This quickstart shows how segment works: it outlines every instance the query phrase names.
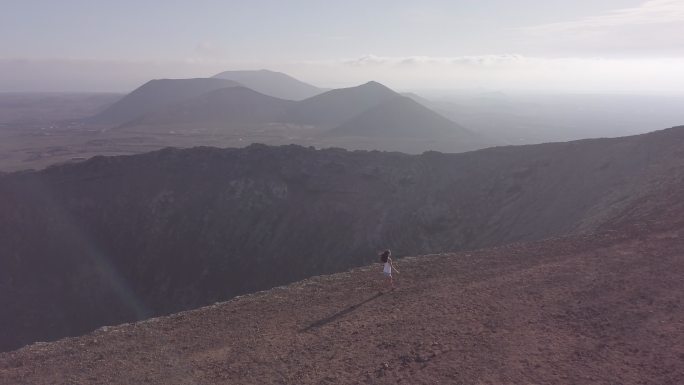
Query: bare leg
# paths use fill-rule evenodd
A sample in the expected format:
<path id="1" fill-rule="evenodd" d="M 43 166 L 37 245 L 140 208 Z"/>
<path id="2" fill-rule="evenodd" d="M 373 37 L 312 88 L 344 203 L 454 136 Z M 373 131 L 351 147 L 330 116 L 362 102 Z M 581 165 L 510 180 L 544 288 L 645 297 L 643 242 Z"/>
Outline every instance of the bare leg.
<path id="1" fill-rule="evenodd" d="M 394 288 L 393 281 L 393 279 L 391 275 L 387 276 L 386 275 L 385 281 L 388 287 L 390 288 Z"/>

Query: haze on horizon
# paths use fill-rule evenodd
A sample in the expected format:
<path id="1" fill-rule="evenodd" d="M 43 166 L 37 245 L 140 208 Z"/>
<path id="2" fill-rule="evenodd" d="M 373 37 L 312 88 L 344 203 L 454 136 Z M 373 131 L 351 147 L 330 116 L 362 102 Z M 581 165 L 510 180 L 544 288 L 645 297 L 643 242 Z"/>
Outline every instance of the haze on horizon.
<path id="1" fill-rule="evenodd" d="M 153 78 L 208 77 L 225 70 L 266 68 L 284 72 L 320 87 L 347 87 L 374 79 L 398 90 L 469 90 L 519 92 L 615 93 L 684 94 L 684 0 L 615 0 L 566 2 L 533 0 L 439 1 L 349 1 L 344 4 L 306 0 L 283 2 L 274 0 L 236 1 L 203 0 L 170 2 L 157 0 L 113 2 L 74 0 L 55 2 L 28 0 L 5 0 L 0 21 L 0 92 L 61 91 L 103 91 L 126 92 Z"/>

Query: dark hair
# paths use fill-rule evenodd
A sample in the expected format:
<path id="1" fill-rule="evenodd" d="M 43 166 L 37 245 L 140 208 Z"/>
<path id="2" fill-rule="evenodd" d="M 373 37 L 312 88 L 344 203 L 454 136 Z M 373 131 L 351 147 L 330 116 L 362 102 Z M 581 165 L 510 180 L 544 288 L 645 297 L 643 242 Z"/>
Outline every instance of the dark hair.
<path id="1" fill-rule="evenodd" d="M 387 249 L 381 253 L 381 261 L 383 262 L 387 262 L 390 255 L 391 255 L 391 251 L 388 249 Z"/>

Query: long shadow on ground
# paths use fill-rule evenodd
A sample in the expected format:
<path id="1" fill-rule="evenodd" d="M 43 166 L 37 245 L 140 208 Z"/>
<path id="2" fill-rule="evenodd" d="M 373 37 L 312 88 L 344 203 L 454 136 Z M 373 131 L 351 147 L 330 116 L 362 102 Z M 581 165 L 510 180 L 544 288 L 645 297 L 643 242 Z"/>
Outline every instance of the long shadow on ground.
<path id="1" fill-rule="evenodd" d="M 376 299 L 382 295 L 382 292 L 378 292 L 378 293 L 371 297 L 363 301 L 356 304 L 352 305 L 347 308 L 340 311 L 330 316 L 316 321 L 311 324 L 305 328 L 299 330 L 299 332 L 307 332 L 313 329 L 318 328 L 325 325 L 330 323 L 343 317 L 357 309 L 363 305 Z"/>

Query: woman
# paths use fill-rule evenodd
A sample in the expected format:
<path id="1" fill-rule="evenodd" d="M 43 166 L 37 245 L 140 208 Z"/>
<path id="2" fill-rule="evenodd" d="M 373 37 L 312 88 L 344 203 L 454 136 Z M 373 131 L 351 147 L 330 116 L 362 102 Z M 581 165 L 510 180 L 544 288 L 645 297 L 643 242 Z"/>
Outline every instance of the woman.
<path id="1" fill-rule="evenodd" d="M 388 249 L 378 254 L 381 260 L 384 263 L 383 268 L 383 275 L 385 276 L 385 280 L 392 289 L 394 289 L 392 274 L 393 270 L 399 273 L 399 271 L 393 266 L 391 256 L 391 251 Z"/>

